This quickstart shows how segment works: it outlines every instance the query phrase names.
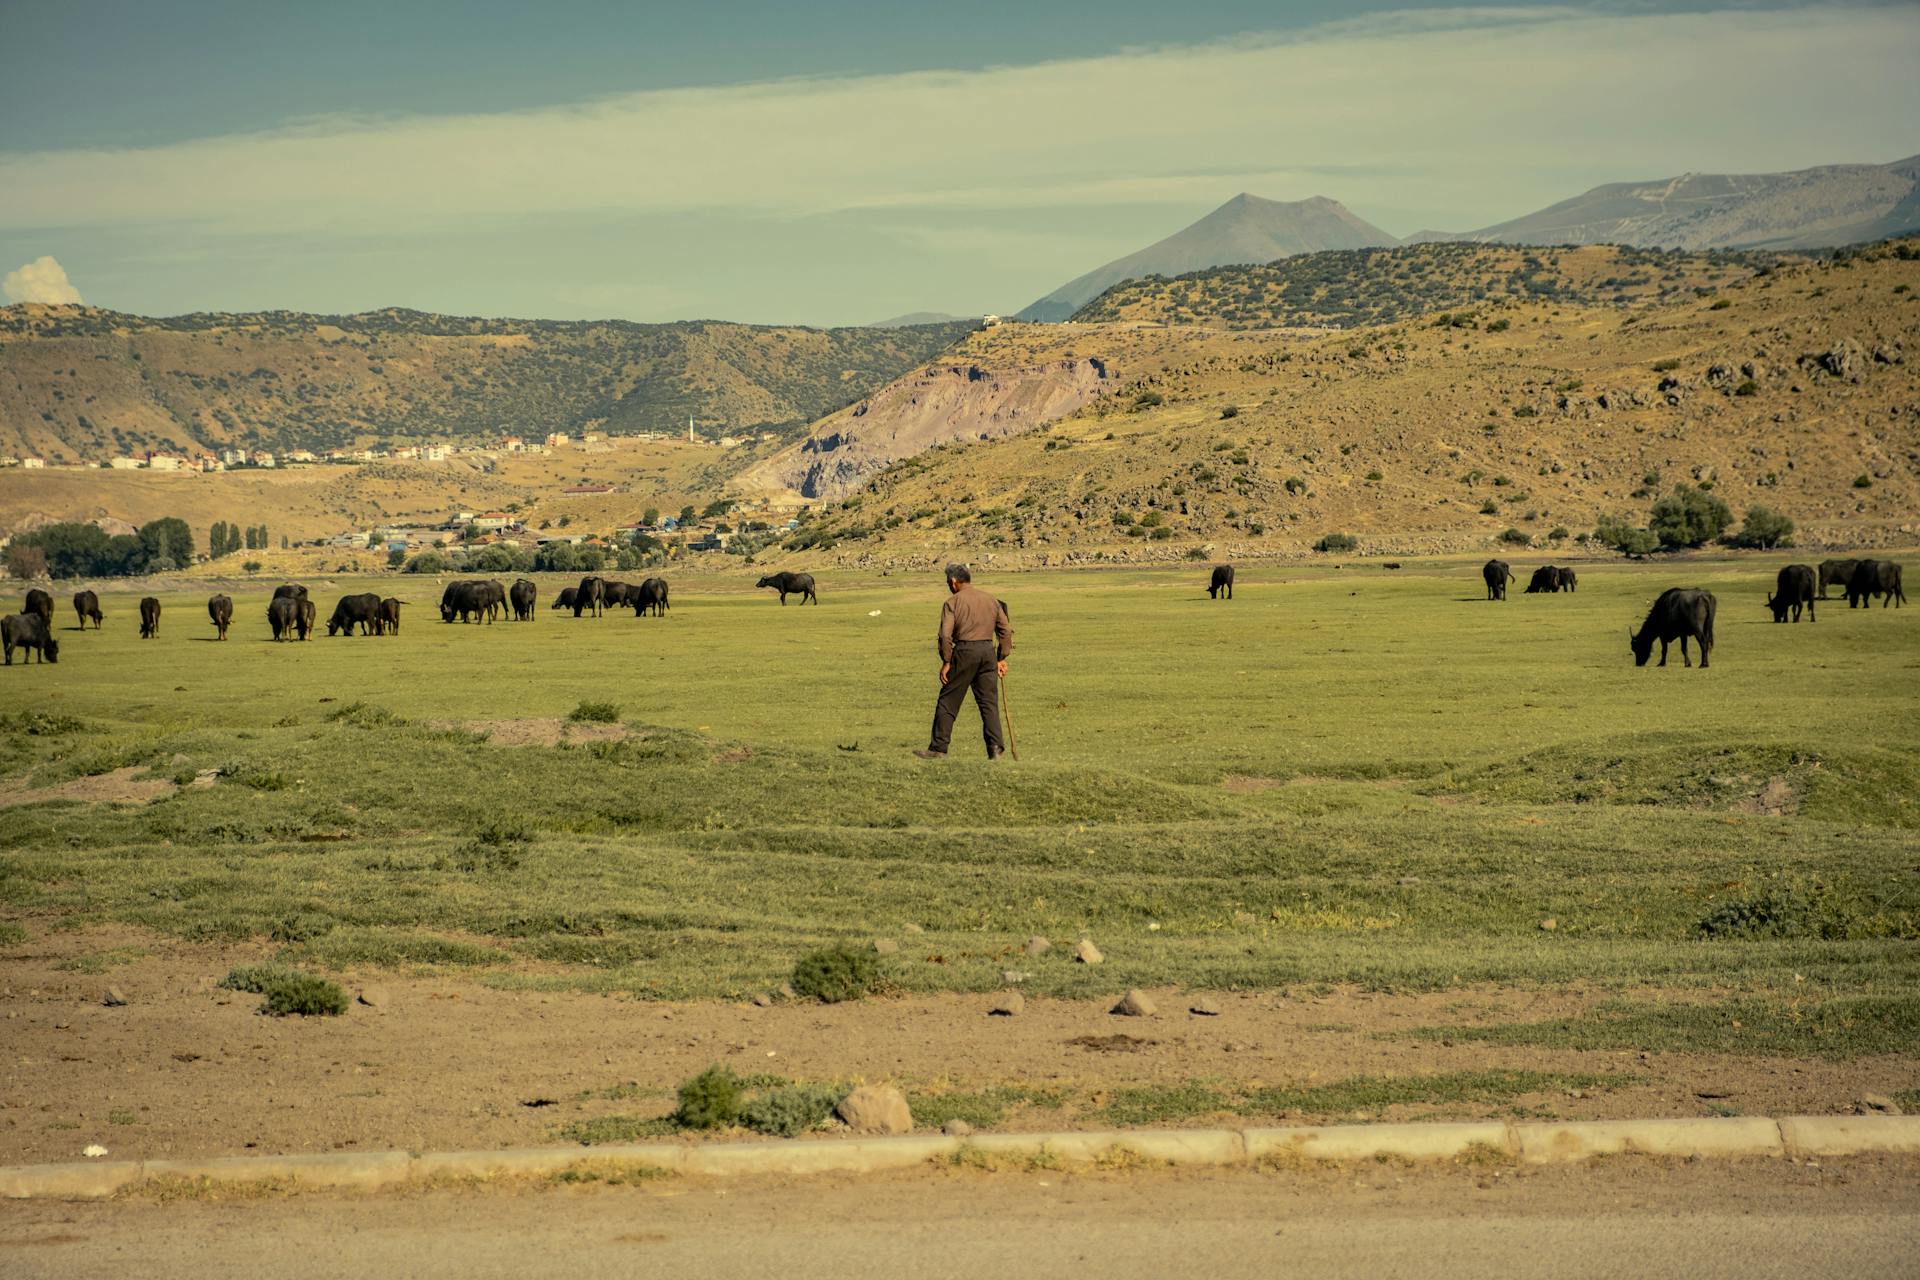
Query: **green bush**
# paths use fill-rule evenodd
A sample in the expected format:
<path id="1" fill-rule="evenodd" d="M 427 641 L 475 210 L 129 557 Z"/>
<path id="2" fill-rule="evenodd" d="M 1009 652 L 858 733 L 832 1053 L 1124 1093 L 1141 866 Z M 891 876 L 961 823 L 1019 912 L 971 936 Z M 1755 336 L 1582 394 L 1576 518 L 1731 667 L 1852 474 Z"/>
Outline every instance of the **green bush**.
<path id="1" fill-rule="evenodd" d="M 1313 550 L 1320 552 L 1342 552 L 1354 550 L 1358 545 L 1357 539 L 1344 533 L 1329 533 L 1313 544 Z"/>
<path id="2" fill-rule="evenodd" d="M 1139 409 L 1159 406 L 1164 403 L 1164 398 L 1160 393 L 1152 391 L 1144 391 L 1137 396 L 1134 405 L 1134 409 Z"/>
<path id="3" fill-rule="evenodd" d="M 1605 516 L 1598 521 L 1593 533 L 1594 540 L 1634 557 L 1644 556 L 1660 548 L 1660 539 L 1647 528 L 1634 526 L 1623 516 Z"/>
<path id="4" fill-rule="evenodd" d="M 406 562 L 405 571 L 410 574 L 444 574 L 452 571 L 452 565 L 447 556 L 438 552 L 423 552 L 414 556 Z"/>
<path id="5" fill-rule="evenodd" d="M 1748 397 L 1756 395 L 1759 389 L 1757 382 L 1749 378 L 1742 381 L 1734 390 L 1735 396 Z"/>
<path id="6" fill-rule="evenodd" d="M 1499 506 L 1497 502 L 1491 498 L 1484 501 L 1479 510 L 1479 514 L 1486 515 L 1494 515 L 1499 513 Z"/>
<path id="7" fill-rule="evenodd" d="M 1768 549 L 1791 546 L 1795 525 L 1792 519 L 1763 505 L 1757 505 L 1748 509 L 1740 531 L 1727 539 L 1731 544 L 1740 547 L 1758 549 Z"/>
<path id="8" fill-rule="evenodd" d="M 1654 362 L 1651 367 L 1654 372 L 1669 372 L 1680 368 L 1681 361 L 1676 358 L 1661 359 Z"/>
<path id="9" fill-rule="evenodd" d="M 739 1121 L 742 1103 L 742 1083 L 732 1072 L 716 1064 L 681 1084 L 678 1091 L 678 1104 L 674 1118 L 677 1124 L 686 1129 L 707 1130 L 730 1127 Z"/>
<path id="10" fill-rule="evenodd" d="M 617 704 L 601 701 L 581 701 L 566 718 L 572 721 L 590 723 L 617 723 L 620 717 L 621 707 Z"/>
<path id="11" fill-rule="evenodd" d="M 1498 536 L 1498 540 L 1503 543 L 1519 546 L 1530 546 L 1532 542 L 1531 536 L 1513 527 L 1509 527 L 1501 532 Z"/>
<path id="12" fill-rule="evenodd" d="M 1165 540 L 1170 539 L 1173 535 L 1173 529 L 1163 526 L 1153 527 L 1150 535 L 1153 540 Z"/>
<path id="13" fill-rule="evenodd" d="M 882 980 L 881 965 L 875 953 L 842 945 L 813 952 L 802 958 L 796 965 L 790 979 L 792 987 L 799 995 L 826 1003 L 836 1003 L 860 998 L 878 989 Z"/>
<path id="14" fill-rule="evenodd" d="M 1852 487 L 1856 489 L 1866 489 L 1872 487 L 1873 481 L 1869 475 L 1863 473 L 1855 478 L 1852 482 Z"/>
<path id="15" fill-rule="evenodd" d="M 1222 408 L 1219 415 L 1221 419 L 1231 419 L 1237 417 L 1240 411 L 1238 405 L 1228 405 Z"/>
<path id="16" fill-rule="evenodd" d="M 1839 885 L 1790 873 L 1776 876 L 1753 893 L 1717 903 L 1696 924 L 1697 932 L 1710 939 L 1807 938 L 1836 941 L 1882 938 L 1913 938 L 1920 927 L 1911 913 L 1872 911 L 1856 892 Z"/>
<path id="17" fill-rule="evenodd" d="M 769 1087 L 740 1107 L 738 1114 L 739 1122 L 748 1128 L 768 1135 L 790 1138 L 818 1128 L 827 1122 L 850 1090 L 848 1085 L 795 1083 Z"/>
<path id="18" fill-rule="evenodd" d="M 1370 482 L 1378 482 L 1384 479 L 1383 473 L 1377 469 L 1373 469 L 1367 473 L 1365 479 Z"/>
<path id="19" fill-rule="evenodd" d="M 1547 535 L 1550 541 L 1561 541 L 1571 537 L 1571 532 L 1566 526 L 1562 525 L 1553 528 Z"/>
<path id="20" fill-rule="evenodd" d="M 1701 488 L 1679 484 L 1669 496 L 1654 503 L 1647 527 L 1665 547 L 1698 547 L 1720 536 L 1732 522 L 1731 512 L 1726 503 Z"/>
<path id="21" fill-rule="evenodd" d="M 339 1016 L 346 1012 L 349 1001 L 339 985 L 313 975 L 295 972 L 269 982 L 264 993 L 263 1012 L 273 1016 Z"/>
<path id="22" fill-rule="evenodd" d="M 1299 495 L 1308 492 L 1308 483 L 1301 477 L 1296 475 L 1288 478 L 1283 485 L 1284 489 L 1291 495 Z"/>
<path id="23" fill-rule="evenodd" d="M 1510 328 L 1510 320 L 1505 318 L 1501 318 L 1489 322 L 1486 327 L 1486 331 L 1490 333 L 1503 332 Z"/>

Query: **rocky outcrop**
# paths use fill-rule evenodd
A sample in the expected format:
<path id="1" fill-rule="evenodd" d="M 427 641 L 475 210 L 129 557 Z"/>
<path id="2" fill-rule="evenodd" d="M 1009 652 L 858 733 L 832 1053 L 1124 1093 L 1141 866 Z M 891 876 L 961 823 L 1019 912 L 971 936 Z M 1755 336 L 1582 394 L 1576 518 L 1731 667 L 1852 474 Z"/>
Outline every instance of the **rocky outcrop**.
<path id="1" fill-rule="evenodd" d="M 819 422 L 808 438 L 751 469 L 740 480 L 746 488 L 791 490 L 809 498 L 834 500 L 850 494 L 878 470 L 942 444 L 999 438 L 1032 431 L 1073 412 L 1109 391 L 1116 381 L 1112 369 L 1099 357 L 1081 357 L 1022 367 L 990 368 L 977 361 L 927 367 L 893 382 L 870 397 Z"/>

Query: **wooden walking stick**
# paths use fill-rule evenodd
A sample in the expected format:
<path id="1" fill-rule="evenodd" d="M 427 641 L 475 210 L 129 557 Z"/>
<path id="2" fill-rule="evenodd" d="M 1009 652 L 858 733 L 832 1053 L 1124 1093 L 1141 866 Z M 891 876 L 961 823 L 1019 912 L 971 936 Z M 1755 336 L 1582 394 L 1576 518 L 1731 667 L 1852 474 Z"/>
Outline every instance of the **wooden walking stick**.
<path id="1" fill-rule="evenodd" d="M 1006 733 L 1009 753 L 1016 763 L 1019 759 L 1015 738 L 1010 706 L 1006 693 L 1008 680 L 1002 675 L 999 679 L 999 701 Z"/>

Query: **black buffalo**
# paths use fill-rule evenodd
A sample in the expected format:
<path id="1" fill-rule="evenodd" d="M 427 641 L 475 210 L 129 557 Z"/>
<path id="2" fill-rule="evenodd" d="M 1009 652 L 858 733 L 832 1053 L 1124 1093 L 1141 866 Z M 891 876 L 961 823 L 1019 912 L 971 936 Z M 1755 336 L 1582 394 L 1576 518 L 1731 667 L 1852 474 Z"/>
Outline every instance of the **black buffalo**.
<path id="1" fill-rule="evenodd" d="M 649 578 L 630 589 L 626 602 L 633 607 L 636 617 L 645 616 L 650 608 L 656 617 L 663 616 L 668 607 L 668 583 L 662 578 Z"/>
<path id="2" fill-rule="evenodd" d="M 1681 647 L 1684 666 L 1691 667 L 1687 646 L 1689 638 L 1698 642 L 1702 656 L 1700 668 L 1708 669 L 1710 652 L 1714 642 L 1714 618 L 1717 602 L 1713 594 L 1700 589 L 1669 588 L 1658 597 L 1637 634 L 1629 629 L 1631 647 L 1637 666 L 1645 666 L 1650 658 L 1653 644 L 1657 639 L 1661 647 L 1660 667 L 1666 666 L 1669 644 L 1677 639 Z"/>
<path id="3" fill-rule="evenodd" d="M 772 588 L 779 592 L 780 602 L 784 607 L 786 597 L 790 594 L 802 595 L 802 605 L 811 600 L 817 607 L 818 601 L 812 574 L 789 572 L 779 572 L 760 578 L 756 585 L 757 588 Z"/>
<path id="4" fill-rule="evenodd" d="M 505 605 L 505 588 L 496 580 L 462 580 L 449 584 L 444 593 L 440 607 L 443 621 L 483 621 L 491 623 Z"/>
<path id="5" fill-rule="evenodd" d="M 1577 575 L 1571 567 L 1558 567 L 1555 572 L 1560 589 L 1571 593 L 1577 590 Z"/>
<path id="6" fill-rule="evenodd" d="M 1235 574 L 1233 565 L 1221 565 L 1212 568 L 1208 593 L 1211 599 L 1220 599 L 1222 591 L 1226 599 L 1232 599 Z"/>
<path id="7" fill-rule="evenodd" d="M 161 603 L 156 597 L 143 597 L 139 604 L 141 622 L 139 634 L 140 638 L 157 638 L 159 621 L 161 613 Z"/>
<path id="8" fill-rule="evenodd" d="M 1810 622 L 1818 620 L 1815 610 L 1817 576 L 1813 568 L 1803 564 L 1792 564 L 1779 569 L 1775 592 L 1769 595 L 1766 602 L 1776 624 L 1789 621 L 1798 622 L 1804 607 Z"/>
<path id="9" fill-rule="evenodd" d="M 400 608 L 405 602 L 396 598 L 386 598 L 380 601 L 379 614 L 379 630 L 381 634 L 391 633 L 397 635 L 400 630 Z"/>
<path id="10" fill-rule="evenodd" d="M 1506 597 L 1507 583 L 1515 578 L 1509 563 L 1499 559 L 1491 559 L 1483 566 L 1482 573 L 1488 600 L 1504 601 Z"/>
<path id="11" fill-rule="evenodd" d="M 1902 566 L 1895 562 L 1869 559 L 1860 561 L 1855 567 L 1846 587 L 1849 609 L 1863 605 L 1870 608 L 1872 597 L 1883 596 L 1882 607 L 1905 605 L 1902 577 Z"/>
<path id="12" fill-rule="evenodd" d="M 54 614 L 54 603 L 51 594 L 42 589 L 34 588 L 26 592 L 24 613 L 38 613 L 46 621 L 51 624 Z"/>
<path id="13" fill-rule="evenodd" d="M 217 632 L 217 639 L 224 641 L 231 622 L 233 611 L 233 603 L 230 597 L 224 594 L 216 594 L 208 599 L 207 606 L 210 619 Z"/>
<path id="14" fill-rule="evenodd" d="M 560 590 L 550 606 L 550 610 L 573 609 L 578 591 L 577 587 L 568 587 Z"/>
<path id="15" fill-rule="evenodd" d="M 289 583 L 276 587 L 271 598 L 276 599 L 286 598 L 305 599 L 309 595 L 305 585 Z"/>
<path id="16" fill-rule="evenodd" d="M 82 590 L 73 595 L 73 606 L 79 620 L 79 629 L 84 631 L 87 620 L 93 621 L 96 630 L 100 630 L 103 617 L 100 608 L 97 594 L 91 590 Z"/>
<path id="17" fill-rule="evenodd" d="M 1820 598 L 1829 598 L 1828 589 L 1829 585 L 1836 585 L 1845 591 L 1851 579 L 1854 569 L 1861 562 L 1856 559 L 1833 559 L 1822 562 L 1818 567 L 1818 593 Z"/>
<path id="18" fill-rule="evenodd" d="M 341 597 L 327 625 L 327 634 L 331 637 L 337 634 L 352 635 L 356 625 L 361 628 L 361 635 L 377 634 L 380 624 L 381 599 L 375 593 L 360 593 Z"/>
<path id="19" fill-rule="evenodd" d="M 271 600 L 268 606 L 267 615 L 273 638 L 276 642 L 295 639 L 299 630 L 300 616 L 300 599 L 289 596 L 280 596 Z"/>
<path id="20" fill-rule="evenodd" d="M 1554 593 L 1560 590 L 1558 570 L 1555 566 L 1548 565 L 1535 568 L 1528 585 L 1525 589 L 1525 594 L 1546 593 Z"/>
<path id="21" fill-rule="evenodd" d="M 634 596 L 638 590 L 638 585 L 608 579 L 604 584 L 603 595 L 603 604 L 607 609 L 632 606 Z"/>
<path id="22" fill-rule="evenodd" d="M 530 580 L 521 577 L 515 581 L 508 590 L 508 596 L 512 609 L 513 621 L 529 621 L 533 619 L 537 596 L 537 585 Z"/>
<path id="23" fill-rule="evenodd" d="M 577 588 L 572 607 L 576 618 L 580 617 L 583 612 L 590 611 L 594 617 L 603 616 L 606 599 L 606 581 L 597 575 L 587 575 L 582 578 Z"/>
<path id="24" fill-rule="evenodd" d="M 35 652 L 37 662 L 57 662 L 59 645 L 48 620 L 38 612 L 24 612 L 0 619 L 0 647 L 4 647 L 5 665 L 11 666 L 14 649 Z"/>
<path id="25" fill-rule="evenodd" d="M 310 598 L 301 595 L 293 600 L 296 610 L 298 638 L 303 641 L 310 640 L 316 627 L 317 608 Z"/>

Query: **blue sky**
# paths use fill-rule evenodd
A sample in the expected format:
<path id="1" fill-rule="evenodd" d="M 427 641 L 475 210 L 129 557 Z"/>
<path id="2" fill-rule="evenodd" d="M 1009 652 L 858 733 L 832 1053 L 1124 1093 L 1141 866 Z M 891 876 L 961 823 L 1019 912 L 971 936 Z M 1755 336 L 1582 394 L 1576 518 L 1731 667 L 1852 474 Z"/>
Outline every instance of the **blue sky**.
<path id="1" fill-rule="evenodd" d="M 267 307 L 340 312 L 393 304 L 467 313 L 856 323 L 907 310 L 1012 310 L 1089 267 L 1170 232 L 1244 188 L 1279 200 L 1329 194 L 1393 232 L 1486 225 L 1611 180 L 1893 159 L 1920 149 L 1920 10 L 1913 5 L 1480 6 L 1110 0 L 1104 4 L 512 4 L 0 3 L 0 273 L 51 256 L 89 303 L 148 313 Z"/>

